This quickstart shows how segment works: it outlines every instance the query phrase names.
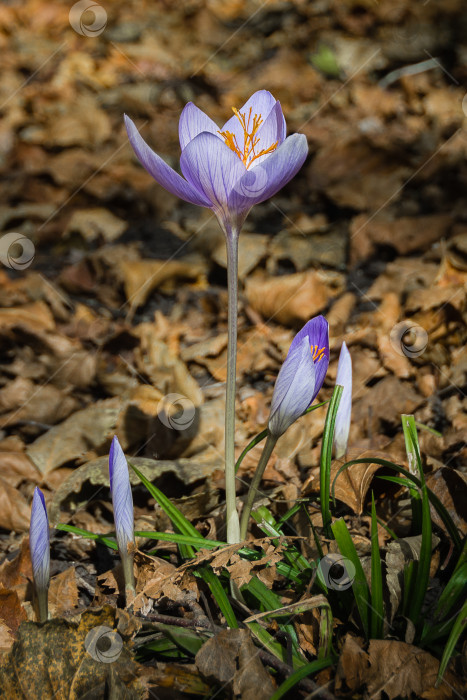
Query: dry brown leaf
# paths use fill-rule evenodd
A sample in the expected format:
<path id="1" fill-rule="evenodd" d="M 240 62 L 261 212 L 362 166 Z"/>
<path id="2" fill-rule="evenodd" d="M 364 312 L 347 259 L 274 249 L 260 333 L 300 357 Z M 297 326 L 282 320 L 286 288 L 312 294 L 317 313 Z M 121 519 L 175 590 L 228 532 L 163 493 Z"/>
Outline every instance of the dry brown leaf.
<path id="1" fill-rule="evenodd" d="M 23 532 L 29 530 L 30 513 L 30 509 L 21 493 L 10 485 L 6 480 L 0 477 L 0 527 L 10 531 Z"/>
<path id="2" fill-rule="evenodd" d="M 50 611 L 52 617 L 60 617 L 71 614 L 78 606 L 78 592 L 75 567 L 72 566 L 51 578 L 48 596 Z"/>
<path id="3" fill-rule="evenodd" d="M 135 351 L 135 358 L 138 369 L 142 374 L 146 374 L 150 378 L 152 385 L 165 395 L 174 394 L 179 394 L 188 399 L 195 407 L 199 407 L 203 402 L 203 394 L 196 380 L 192 377 L 183 361 L 171 350 L 167 344 L 158 338 L 157 326 L 150 323 L 142 323 L 132 330 L 134 335 L 140 339 L 140 345 Z"/>
<path id="4" fill-rule="evenodd" d="M 274 690 L 274 685 L 270 676 L 264 668 L 258 656 L 256 648 L 251 638 L 251 633 L 246 629 L 227 629 L 221 631 L 212 638 L 205 642 L 196 655 L 195 659 L 196 665 L 202 675 L 209 681 L 222 686 L 233 684 L 233 692 L 241 696 L 242 700 L 269 700 Z"/>
<path id="5" fill-rule="evenodd" d="M 369 659 L 368 655 L 363 648 L 363 639 L 354 637 L 347 632 L 340 656 L 336 673 L 336 690 L 340 691 L 344 690 L 344 684 L 350 691 L 355 691 L 361 688 L 367 676 L 369 664 Z"/>
<path id="6" fill-rule="evenodd" d="M 203 277 L 207 270 L 205 262 L 199 256 L 194 256 L 181 260 L 139 260 L 129 261 L 124 259 L 119 262 L 119 271 L 124 283 L 126 298 L 133 310 L 144 303 L 152 291 L 165 283 L 170 282 L 173 288 L 179 279 L 197 280 Z"/>
<path id="7" fill-rule="evenodd" d="M 23 589 L 29 580 L 32 580 L 32 567 L 29 548 L 29 539 L 27 536 L 22 538 L 20 549 L 17 555 L 11 560 L 5 559 L 0 566 L 0 588 L 11 589 Z M 24 600 L 21 594 L 19 599 Z"/>
<path id="8" fill-rule="evenodd" d="M 58 426 L 52 428 L 34 441 L 26 450 L 27 454 L 40 471 L 44 474 L 68 462 L 83 459 L 90 449 L 101 450 L 110 443 L 116 428 L 118 417 L 124 407 L 121 400 L 115 398 L 96 402 L 81 410 L 76 412 Z"/>
<path id="9" fill-rule="evenodd" d="M 100 238 L 107 242 L 112 242 L 120 237 L 127 227 L 127 223 L 123 220 L 117 217 L 108 210 L 103 208 L 93 208 L 74 211 L 66 228 L 64 233 L 65 237 L 76 232 L 80 234 L 87 241 L 93 241 Z"/>
<path id="10" fill-rule="evenodd" d="M 374 475 L 382 467 L 377 464 L 363 464 L 354 464 L 347 468 L 339 475 L 335 484 L 335 497 L 347 504 L 353 511 L 359 515 L 363 514 L 366 496 Z M 351 448 L 347 453 L 345 462 L 354 459 L 375 458 L 388 459 L 388 454 L 385 452 L 380 452 L 376 450 L 369 450 L 362 453 L 356 449 Z M 339 469 L 344 462 L 341 460 L 334 460 L 331 466 L 331 484 L 333 483 Z"/>
<path id="11" fill-rule="evenodd" d="M 0 309 L 0 328 L 3 329 L 21 327 L 32 333 L 39 333 L 43 331 L 52 331 L 55 327 L 55 323 L 51 312 L 48 306 L 42 300 L 19 307 Z"/>
<path id="12" fill-rule="evenodd" d="M 57 423 L 68 417 L 80 404 L 72 397 L 67 395 L 51 384 L 47 384 L 38 386 L 26 378 L 18 377 L 0 391 L 0 409 L 7 411 L 0 418 L 0 427 L 12 426 L 21 421 L 38 421 L 48 425 Z"/>
<path id="13" fill-rule="evenodd" d="M 337 142 L 330 138 L 328 144 L 322 148 L 312 162 L 310 170 L 310 187 L 324 192 L 340 206 L 349 207 L 359 210 L 375 209 L 386 204 L 388 197 L 401 191 L 401 186 L 409 172 L 408 168 L 400 165 L 396 159 L 388 158 L 387 153 L 379 152 L 363 141 L 350 140 Z M 352 248 L 359 251 L 357 259 L 368 256 L 368 246 L 363 250 L 360 242 L 352 241 Z M 353 228 L 353 236 L 362 228 L 362 226 Z M 367 237 L 362 232 L 366 244 Z"/>
<path id="14" fill-rule="evenodd" d="M 448 214 L 444 214 L 415 217 L 404 217 L 393 219 L 385 213 L 376 216 L 363 214 L 353 220 L 351 226 L 351 259 L 354 263 L 373 254 L 377 245 L 387 245 L 393 247 L 400 255 L 406 255 L 417 250 L 427 250 L 430 245 L 445 236 L 452 223 L 452 217 Z"/>
<path id="15" fill-rule="evenodd" d="M 427 476 L 426 479 L 427 486 L 432 490 L 447 510 L 456 527 L 460 530 L 463 535 L 467 535 L 467 475 L 461 471 L 453 468 L 443 466 Z M 433 521 L 442 528 L 445 529 L 445 525 L 436 511 L 430 503 L 431 516 Z"/>
<path id="16" fill-rule="evenodd" d="M 0 444 L 0 470 L 4 477 L 5 481 L 9 483 L 11 486 L 16 487 L 23 481 L 29 481 L 35 484 L 40 478 L 40 473 L 28 457 L 23 452 L 17 451 L 18 452 L 8 451 L 7 445 L 2 444 L 8 441 L 2 441 Z"/>
<path id="17" fill-rule="evenodd" d="M 266 255 L 269 241 L 269 236 L 258 234 L 254 234 L 242 233 L 239 243 L 238 274 L 240 280 L 243 280 L 258 264 Z M 226 242 L 222 240 L 217 248 L 212 252 L 212 259 L 222 267 L 227 268 Z"/>
<path id="18" fill-rule="evenodd" d="M 331 278 L 321 271 L 311 270 L 310 271 L 272 278 L 262 275 L 250 277 L 246 282 L 245 293 L 250 305 L 266 319 L 273 319 L 286 325 L 292 325 L 298 322 L 303 323 L 319 313 L 325 308 L 330 298 L 336 295 L 343 281 L 337 277 L 332 278 L 333 286 L 331 286 Z"/>
<path id="19" fill-rule="evenodd" d="M 239 335 L 237 353 L 237 376 L 240 377 L 252 371 L 252 368 L 260 372 L 269 369 L 275 369 L 276 364 L 272 359 L 269 353 L 270 343 L 270 332 L 262 328 L 251 328 L 240 334 Z M 205 366 L 213 377 L 219 381 L 225 382 L 227 373 L 227 348 L 225 345 L 221 352 L 215 356 L 206 355 L 203 357 L 198 357 L 196 361 Z"/>
<path id="20" fill-rule="evenodd" d="M 368 654 L 370 665 L 365 676 L 368 691 L 374 700 L 381 700 L 386 696 L 390 700 L 402 696 L 407 696 L 413 694 L 419 697 L 428 697 L 432 700 L 442 700 L 453 697 L 452 691 L 453 687 L 461 690 L 458 680 L 448 671 L 445 675 L 446 683 L 442 683 L 436 691 L 434 687 L 439 667 L 439 661 L 427 652 L 416 647 L 399 641 L 389 640 L 370 640 Z"/>
<path id="21" fill-rule="evenodd" d="M 12 634 L 14 640 L 17 631 L 21 623 L 22 622 L 27 620 L 27 616 L 20 602 L 17 591 L 6 589 L 0 589 L 0 621 L 6 625 Z"/>

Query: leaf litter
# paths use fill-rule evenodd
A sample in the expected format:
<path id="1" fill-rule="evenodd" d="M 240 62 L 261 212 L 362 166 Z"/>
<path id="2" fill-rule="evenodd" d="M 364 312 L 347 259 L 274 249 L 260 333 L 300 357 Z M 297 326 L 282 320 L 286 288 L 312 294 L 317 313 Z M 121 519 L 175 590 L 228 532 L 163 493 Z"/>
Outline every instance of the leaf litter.
<path id="1" fill-rule="evenodd" d="M 223 677 L 211 655 L 223 655 L 230 694 L 250 698 L 249 671 L 266 698 L 273 690 L 263 665 L 245 666 L 254 644 L 244 630 L 225 630 L 205 643 L 185 672 L 162 662 L 157 672 L 134 660 L 131 643 L 140 621 L 124 639 L 124 652 L 115 664 L 98 664 L 82 650 L 89 621 L 119 630 L 119 574 L 100 546 L 64 532 L 53 536 L 51 607 L 54 618 L 42 628 L 35 623 L 26 533 L 34 485 L 44 489 L 53 524 L 61 519 L 103 535 L 111 530 L 105 455 L 115 431 L 136 465 L 174 500 L 201 532 L 222 540 L 223 397 L 218 384 L 225 381 L 226 341 L 225 253 L 206 213 L 181 204 L 157 186 L 137 164 L 124 138 L 122 111 L 138 119 L 148 140 L 170 160 L 179 155 L 174 120 L 189 99 L 220 121 L 247 93 L 267 87 L 281 100 L 292 128 L 308 135 L 311 157 L 287 192 L 254 209 L 241 242 L 236 456 L 266 423 L 273 382 L 297 326 L 323 311 L 331 325 L 331 365 L 320 399 L 330 398 L 342 340 L 349 346 L 354 368 L 353 415 L 349 455 L 382 456 L 406 465 L 398 414 L 408 412 L 437 433 L 420 433 L 427 482 L 462 533 L 466 535 L 466 324 L 465 89 L 465 41 L 456 29 L 463 8 L 460 1 L 410 6 L 406 3 L 326 3 L 189 2 L 182 6 L 116 4 L 102 37 L 80 37 L 69 24 L 69 7 L 36 0 L 26 6 L 7 4 L 0 9 L 0 38 L 5 65 L 1 80 L 0 171 L 3 193 L 0 214 L 1 232 L 17 231 L 34 241 L 35 261 L 24 270 L 0 269 L 0 464 L 0 512 L 1 680 L 10 698 L 23 697 L 23 673 L 37 683 L 37 697 L 68 690 L 80 698 L 87 687 L 137 695 L 152 684 L 184 697 L 187 688 L 200 695 Z M 335 694 L 453 698 L 463 671 L 452 667 L 436 690 L 437 660 L 425 651 L 394 639 L 364 641 L 343 629 L 337 669 L 332 680 Z M 406 490 L 378 479 L 384 467 L 356 464 L 336 479 L 336 499 L 366 560 L 369 550 L 369 494 L 374 490 L 379 517 L 399 534 L 399 546 L 378 529 L 393 604 L 401 595 L 399 578 L 409 526 Z M 319 446 L 325 419 L 318 408 L 280 442 L 265 473 L 261 499 L 279 517 L 299 499 L 309 498 L 308 517 L 320 526 L 314 501 L 319 491 Z M 181 620 L 192 614 L 182 603 L 205 592 L 189 567 L 174 566 L 174 546 L 166 545 L 167 560 L 147 554 L 155 541 L 145 540 L 137 564 L 142 611 L 180 605 Z M 246 561 L 235 548 L 201 553 L 192 564 L 210 563 L 219 574 L 225 567 L 240 585 L 254 576 L 291 603 L 276 566 L 290 537 L 273 545 L 252 530 L 249 543 L 264 550 L 263 560 Z M 170 430 L 160 420 L 167 394 L 180 394 L 192 401 L 197 417 L 185 433 Z M 169 522 L 150 498 L 139 494 L 135 512 L 148 529 L 168 530 Z M 320 616 L 296 622 L 305 649 L 312 649 Z M 315 551 L 309 529 L 299 513 L 293 521 L 303 552 Z M 439 547 L 444 558 L 445 525 L 431 508 L 440 543 L 431 555 L 434 570 Z M 244 460 L 238 477 L 251 478 L 254 450 Z M 431 58 L 429 69 L 411 72 L 404 68 Z M 57 647 L 71 658 L 63 667 L 53 656 Z"/>

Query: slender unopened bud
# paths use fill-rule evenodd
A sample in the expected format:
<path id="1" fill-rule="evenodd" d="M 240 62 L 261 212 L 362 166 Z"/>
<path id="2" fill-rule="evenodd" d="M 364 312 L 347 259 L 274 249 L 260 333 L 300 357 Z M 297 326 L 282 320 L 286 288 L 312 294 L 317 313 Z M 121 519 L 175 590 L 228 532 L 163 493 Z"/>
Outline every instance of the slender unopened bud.
<path id="1" fill-rule="evenodd" d="M 37 486 L 34 491 L 31 513 L 29 542 L 30 546 L 30 554 L 32 563 L 33 575 L 37 598 L 40 622 L 46 621 L 48 616 L 48 603 L 47 596 L 50 574 L 50 546 L 49 525 L 44 496 L 40 489 Z"/>
<path id="2" fill-rule="evenodd" d="M 116 537 L 124 573 L 126 589 L 134 592 L 133 558 L 135 545 L 134 540 L 134 520 L 132 495 L 129 477 L 128 464 L 117 437 L 115 436 L 112 441 L 109 456 L 109 471 L 111 495 L 113 504 Z"/>
<path id="3" fill-rule="evenodd" d="M 336 379 L 336 385 L 343 385 L 343 390 L 336 417 L 335 425 L 334 438 L 335 455 L 338 459 L 346 454 L 351 418 L 352 388 L 352 366 L 351 357 L 345 342 L 343 342 L 340 354 Z"/>
<path id="4" fill-rule="evenodd" d="M 278 375 L 274 389 L 268 426 L 270 434 L 277 439 L 300 417 L 312 403 L 322 386 L 329 362 L 329 352 L 328 323 L 322 315 L 308 321 L 292 342 L 285 360 Z"/>

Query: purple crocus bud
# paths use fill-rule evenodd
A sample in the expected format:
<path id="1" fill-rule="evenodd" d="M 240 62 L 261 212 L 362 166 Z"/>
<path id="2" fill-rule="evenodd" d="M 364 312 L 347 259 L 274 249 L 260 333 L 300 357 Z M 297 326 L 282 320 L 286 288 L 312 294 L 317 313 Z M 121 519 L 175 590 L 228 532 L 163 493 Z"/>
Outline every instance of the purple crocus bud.
<path id="1" fill-rule="evenodd" d="M 37 486 L 34 491 L 31 512 L 29 542 L 33 573 L 37 596 L 39 612 L 39 619 L 41 622 L 47 620 L 47 590 L 49 585 L 50 571 L 50 550 L 49 525 L 44 496 L 40 489 Z"/>
<path id="2" fill-rule="evenodd" d="M 109 453 L 109 471 L 111 495 L 113 504 L 116 537 L 122 564 L 126 591 L 127 605 L 133 601 L 135 590 L 135 585 L 133 569 L 134 549 L 134 523 L 133 504 L 127 460 L 116 436 L 113 437 Z"/>
<path id="3" fill-rule="evenodd" d="M 293 340 L 276 381 L 273 394 L 268 428 L 271 435 L 276 438 L 280 437 L 311 404 L 322 387 L 329 362 L 329 345 L 328 324 L 325 318 L 321 315 L 306 323 Z"/>
<path id="4" fill-rule="evenodd" d="M 304 163 L 308 150 L 306 138 L 304 134 L 294 134 L 286 138 L 286 125 L 280 104 L 267 90 L 260 90 L 252 95 L 240 110 L 233 108 L 234 114 L 221 128 L 191 102 L 186 105 L 181 115 L 179 126 L 181 151 L 180 167 L 184 178 L 167 165 L 144 141 L 133 122 L 125 115 L 125 122 L 130 142 L 140 162 L 158 183 L 173 194 L 193 204 L 210 208 L 216 215 L 225 233 L 238 232 L 252 206 L 271 197 L 291 180 Z"/>
<path id="5" fill-rule="evenodd" d="M 121 555 L 125 555 L 128 551 L 128 544 L 134 544 L 134 525 L 133 504 L 131 488 L 129 478 L 128 464 L 117 437 L 115 436 L 112 441 L 109 454 L 109 473 L 111 494 L 113 505 L 117 544 Z"/>
<path id="6" fill-rule="evenodd" d="M 336 379 L 336 385 L 343 385 L 343 390 L 336 417 L 334 437 L 335 456 L 338 458 L 342 457 L 347 452 L 347 445 L 350 427 L 351 415 L 352 389 L 352 366 L 351 357 L 345 342 L 343 342 L 340 354 Z"/>

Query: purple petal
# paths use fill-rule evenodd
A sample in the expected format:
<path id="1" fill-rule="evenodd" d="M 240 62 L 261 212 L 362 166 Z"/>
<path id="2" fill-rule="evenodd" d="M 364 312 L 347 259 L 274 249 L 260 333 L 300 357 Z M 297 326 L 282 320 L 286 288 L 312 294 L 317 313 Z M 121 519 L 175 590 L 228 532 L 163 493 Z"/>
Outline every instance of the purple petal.
<path id="1" fill-rule="evenodd" d="M 336 385 L 340 385 L 344 386 L 336 418 L 334 437 L 335 455 L 337 459 L 346 454 L 351 418 L 352 388 L 352 364 L 351 357 L 345 342 L 343 342 L 340 354 L 336 380 Z"/>
<path id="2" fill-rule="evenodd" d="M 247 101 L 237 112 L 245 115 L 248 121 L 249 110 L 251 106 L 251 116 L 250 123 L 251 125 L 254 115 L 261 115 L 264 123 L 276 103 L 275 99 L 269 91 L 261 90 L 253 94 Z M 244 131 L 238 117 L 234 114 L 223 126 L 221 131 L 229 131 L 236 137 L 238 145 L 242 150 L 244 142 Z"/>
<path id="3" fill-rule="evenodd" d="M 131 488 L 129 479 L 128 464 L 116 435 L 112 441 L 109 453 L 109 468 L 110 486 L 114 512 L 114 519 L 116 531 L 117 544 L 121 555 L 126 555 L 128 543 L 134 542 L 134 527 L 133 504 Z"/>
<path id="4" fill-rule="evenodd" d="M 305 134 L 292 134 L 281 145 L 258 165 L 251 167 L 235 185 L 229 198 L 229 206 L 240 214 L 250 209 L 253 205 L 261 202 L 272 196 L 290 181 L 302 166 L 307 156 L 308 148 Z"/>
<path id="5" fill-rule="evenodd" d="M 235 215 L 235 211 L 228 207 L 227 202 L 232 188 L 245 172 L 246 168 L 238 157 L 226 144 L 211 133 L 203 132 L 193 139 L 182 152 L 180 163 L 182 173 L 189 182 L 208 199 L 212 202 L 212 208 L 219 218 L 228 219 Z"/>
<path id="6" fill-rule="evenodd" d="M 310 399 L 309 406 L 313 402 L 316 396 L 322 387 L 329 363 L 329 325 L 324 316 L 320 315 L 307 322 L 303 328 L 299 331 L 292 342 L 291 347 L 296 343 L 299 343 L 303 337 L 307 336 L 310 349 L 310 355 L 314 355 L 316 374 L 316 380 L 314 392 Z M 318 352 L 323 349 L 322 353 Z"/>
<path id="7" fill-rule="evenodd" d="M 278 375 L 274 389 L 268 426 L 270 433 L 278 439 L 303 413 L 310 404 L 310 397 L 313 393 L 315 382 L 315 365 L 312 359 L 307 335 L 298 343 L 292 344 Z"/>
<path id="8" fill-rule="evenodd" d="M 267 118 L 258 130 L 257 135 L 259 141 L 254 151 L 258 153 L 269 148 L 276 143 L 279 147 L 283 142 L 286 135 L 286 125 L 285 120 L 280 103 L 277 101 Z M 271 153 L 257 157 L 253 162 L 252 167 L 255 167 L 271 155 Z"/>
<path id="9" fill-rule="evenodd" d="M 215 134 L 219 139 L 223 140 L 219 133 L 219 128 L 216 123 L 212 120 L 201 110 L 190 101 L 185 107 L 182 112 L 179 123 L 179 138 L 182 152 L 190 141 L 194 139 L 199 133 L 208 132 Z"/>
<path id="10" fill-rule="evenodd" d="M 193 186 L 188 183 L 159 157 L 146 143 L 139 133 L 134 123 L 125 115 L 125 123 L 130 142 L 139 160 L 143 166 L 158 183 L 171 193 L 190 203 L 201 206 L 211 207 L 211 202 L 207 199 Z"/>
<path id="11" fill-rule="evenodd" d="M 50 569 L 50 550 L 49 525 L 44 496 L 37 486 L 34 491 L 31 513 L 29 541 L 33 573 L 35 584 L 38 589 L 46 589 L 49 583 Z"/>

